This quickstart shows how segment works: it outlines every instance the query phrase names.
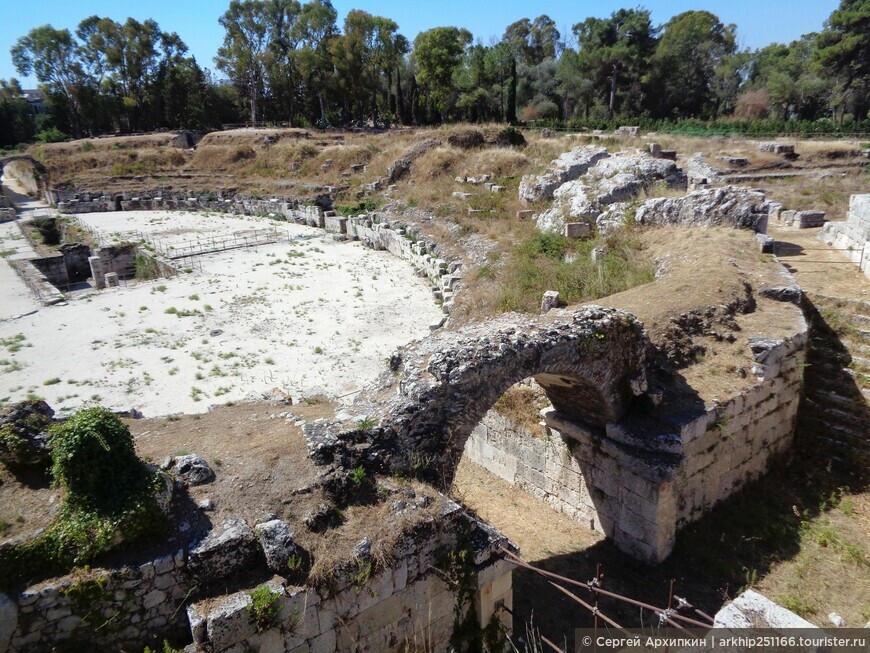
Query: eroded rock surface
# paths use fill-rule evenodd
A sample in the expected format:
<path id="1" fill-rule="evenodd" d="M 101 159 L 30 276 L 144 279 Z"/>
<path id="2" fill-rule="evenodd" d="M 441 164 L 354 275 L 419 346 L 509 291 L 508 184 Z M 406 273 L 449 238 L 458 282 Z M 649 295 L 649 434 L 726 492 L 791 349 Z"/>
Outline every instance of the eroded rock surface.
<path id="1" fill-rule="evenodd" d="M 639 192 L 661 182 L 670 186 L 683 186 L 686 178 L 673 161 L 655 158 L 644 152 L 637 151 L 629 154 L 620 154 L 601 160 L 584 175 L 560 186 L 553 192 L 554 206 L 535 217 L 539 231 L 561 233 L 566 222 L 592 222 L 611 204 L 628 201 L 637 196 Z"/>
<path id="2" fill-rule="evenodd" d="M 676 225 L 688 227 L 714 226 L 718 225 L 749 229 L 762 233 L 766 232 L 768 217 L 768 201 L 761 191 L 735 186 L 728 186 L 719 188 L 698 190 L 682 197 L 670 198 L 656 198 L 648 200 L 638 208 L 634 218 L 643 225 Z"/>
<path id="3" fill-rule="evenodd" d="M 520 183 L 519 190 L 520 199 L 529 202 L 552 199 L 554 191 L 563 184 L 576 179 L 599 161 L 610 156 L 605 148 L 593 146 L 575 148 L 562 154 L 551 162 L 550 170 L 541 175 L 524 175 Z"/>

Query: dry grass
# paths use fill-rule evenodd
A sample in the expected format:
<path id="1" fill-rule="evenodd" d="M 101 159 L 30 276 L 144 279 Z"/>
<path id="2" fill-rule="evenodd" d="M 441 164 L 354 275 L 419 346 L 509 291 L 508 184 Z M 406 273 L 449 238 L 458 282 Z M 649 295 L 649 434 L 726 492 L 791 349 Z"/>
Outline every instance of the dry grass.
<path id="1" fill-rule="evenodd" d="M 416 481 L 401 481 L 402 486 L 414 491 L 417 497 L 427 496 L 435 498 L 428 507 L 405 511 L 400 514 L 395 514 L 389 499 L 373 505 L 351 506 L 339 512 L 340 525 L 313 536 L 303 538 L 313 562 L 308 581 L 313 584 L 328 583 L 340 565 L 351 560 L 354 547 L 366 536 L 372 541 L 372 566 L 367 573 L 371 574 L 377 570 L 389 567 L 393 564 L 392 553 L 402 535 L 410 533 L 414 526 L 429 518 L 438 518 L 441 508 L 436 489 Z"/>
<path id="2" fill-rule="evenodd" d="M 549 406 L 550 403 L 541 389 L 536 390 L 526 384 L 517 384 L 508 389 L 496 403 L 492 409 L 509 419 L 535 437 L 541 436 L 542 431 L 540 424 L 541 420 L 540 410 Z"/>

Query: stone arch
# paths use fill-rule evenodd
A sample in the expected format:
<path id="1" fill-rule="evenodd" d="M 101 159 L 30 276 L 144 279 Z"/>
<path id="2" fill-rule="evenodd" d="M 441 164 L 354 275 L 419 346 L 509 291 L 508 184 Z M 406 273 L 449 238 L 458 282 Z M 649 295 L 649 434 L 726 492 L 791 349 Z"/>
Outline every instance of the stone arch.
<path id="1" fill-rule="evenodd" d="M 443 332 L 401 349 L 390 361 L 391 370 L 360 395 L 354 409 L 378 421 L 376 427 L 343 429 L 340 423 L 322 421 L 306 425 L 310 453 L 315 463 L 325 466 L 324 481 L 340 483 L 349 470 L 361 465 L 370 471 L 421 475 L 444 487 L 451 483 L 466 441 L 479 421 L 511 385 L 533 376 L 545 391 L 556 410 L 566 418 L 603 433 L 606 424 L 620 420 L 646 388 L 648 338 L 640 322 L 627 312 L 591 305 L 575 312 L 557 311 L 536 317 L 511 314 L 455 331 Z"/>

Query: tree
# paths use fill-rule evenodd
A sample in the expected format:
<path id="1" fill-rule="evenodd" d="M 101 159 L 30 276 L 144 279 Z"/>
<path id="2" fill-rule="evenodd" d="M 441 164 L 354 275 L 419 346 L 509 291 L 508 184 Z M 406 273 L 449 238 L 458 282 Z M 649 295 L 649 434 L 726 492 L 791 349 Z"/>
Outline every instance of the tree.
<path id="1" fill-rule="evenodd" d="M 264 59 L 268 45 L 269 25 L 268 16 L 270 7 L 268 0 L 232 0 L 229 8 L 221 17 L 218 22 L 226 31 L 223 42 L 215 59 L 216 66 L 227 74 L 242 95 L 246 97 L 249 103 L 251 121 L 256 123 L 258 116 L 258 102 L 264 96 L 266 72 Z"/>
<path id="2" fill-rule="evenodd" d="M 19 38 L 11 50 L 13 64 L 20 75 L 29 76 L 32 72 L 39 82 L 67 103 L 75 137 L 81 136 L 81 118 L 80 111 L 83 88 L 89 84 L 80 56 L 79 49 L 69 30 L 56 30 L 50 25 L 45 25 L 33 29 L 25 36 Z"/>
<path id="3" fill-rule="evenodd" d="M 655 48 L 655 31 L 651 25 L 649 11 L 642 9 L 620 9 L 606 19 L 590 18 L 573 26 L 573 31 L 578 40 L 580 65 L 601 89 L 606 82 L 609 88 L 607 105 L 610 118 L 614 118 L 617 108 L 617 93 L 619 88 L 639 81 L 648 66 L 648 61 Z"/>
<path id="4" fill-rule="evenodd" d="M 326 91 L 332 81 L 334 68 L 330 50 L 330 43 L 337 33 L 336 20 L 337 14 L 329 0 L 313 0 L 302 6 L 298 27 L 300 47 L 294 54 L 302 77 L 305 81 L 310 95 L 316 96 L 319 110 L 319 118 L 321 126 L 327 126 L 326 104 Z"/>
<path id="5" fill-rule="evenodd" d="M 556 71 L 557 90 L 563 101 L 562 114 L 567 118 L 577 114 L 579 109 L 583 109 L 584 118 L 588 121 L 591 106 L 595 96 L 595 86 L 593 81 L 583 70 L 578 53 L 572 49 L 565 49 L 557 62 Z"/>
<path id="6" fill-rule="evenodd" d="M 835 85 L 822 79 L 819 75 L 818 66 L 813 63 L 817 35 L 811 33 L 788 45 L 772 44 L 754 53 L 749 66 L 747 90 L 763 90 L 769 95 L 771 111 L 779 117 L 785 119 L 795 117 L 812 120 L 821 116 L 825 103 L 825 96 L 830 94 Z"/>
<path id="7" fill-rule="evenodd" d="M 736 50 L 736 27 L 732 25 L 725 26 L 714 14 L 706 11 L 687 11 L 675 16 L 664 25 L 652 63 L 653 71 L 652 78 L 659 101 L 655 104 L 657 114 L 668 117 L 708 116 L 716 114 L 717 96 L 715 92 L 716 71 Z"/>
<path id="8" fill-rule="evenodd" d="M 827 72 L 838 77 L 842 99 L 850 99 L 855 118 L 861 120 L 866 118 L 870 109 L 870 0 L 841 0 L 839 7 L 831 14 L 818 38 L 815 59 Z"/>
<path id="9" fill-rule="evenodd" d="M 421 33 L 415 38 L 413 56 L 417 70 L 417 82 L 427 93 L 433 111 L 438 113 L 439 119 L 443 121 L 443 110 L 453 88 L 452 83 L 454 73 L 462 61 L 462 56 L 466 46 L 471 43 L 472 35 L 468 30 L 454 27 L 437 27 Z"/>

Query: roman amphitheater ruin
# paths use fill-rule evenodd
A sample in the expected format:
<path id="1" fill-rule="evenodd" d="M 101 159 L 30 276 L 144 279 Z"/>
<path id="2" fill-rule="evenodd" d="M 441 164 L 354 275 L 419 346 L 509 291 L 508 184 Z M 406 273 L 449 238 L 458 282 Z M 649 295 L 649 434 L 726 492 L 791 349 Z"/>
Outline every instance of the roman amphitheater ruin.
<path id="1" fill-rule="evenodd" d="M 624 564 L 652 570 L 668 564 L 687 528 L 708 522 L 715 507 L 757 491 L 756 481 L 788 461 L 799 423 L 826 418 L 825 406 L 835 404 L 840 418 L 813 446 L 866 451 L 870 371 L 870 298 L 860 270 L 870 279 L 870 195 L 852 192 L 847 214 L 835 216 L 778 200 L 777 178 L 736 161 L 779 154 L 752 141 L 721 142 L 721 158 L 695 154 L 692 141 L 664 148 L 647 134 L 526 135 L 539 152 L 506 173 L 437 163 L 462 154 L 440 134 L 407 132 L 390 153 L 386 166 L 368 158 L 337 171 L 335 142 L 328 157 L 285 174 L 301 176 L 286 188 L 248 189 L 231 167 L 128 175 L 84 168 L 58 179 L 55 167 L 72 149 L 0 159 L 8 201 L 0 211 L 3 299 L 0 309 L 0 395 L 5 396 L 3 424 L 19 424 L 36 414 L 59 422 L 86 405 L 101 404 L 124 416 L 141 456 L 159 471 L 169 529 L 159 538 L 113 551 L 85 567 L 6 573 L 0 587 L 0 650 L 27 653 L 74 642 L 104 650 L 136 650 L 168 640 L 194 652 L 450 650 L 525 633 L 530 598 L 516 593 L 519 546 L 480 505 L 465 505 L 458 470 L 468 463 L 577 529 L 592 534 Z M 591 301 L 568 302 L 547 287 L 538 312 L 473 310 L 493 270 L 507 265 L 491 232 L 466 224 L 507 210 L 520 232 L 570 243 L 560 262 L 586 255 L 596 275 L 610 274 L 605 258 L 627 232 L 650 261 L 650 278 Z M 11 475 L 0 486 L 0 513 L 21 515 L 3 530 L 0 553 L 11 562 L 50 526 L 61 497 L 57 488 Z M 819 311 L 826 301 L 847 317 L 851 366 L 820 361 Z M 850 291 L 831 298 L 794 257 L 815 249 Z M 436 181 L 464 222 L 452 221 L 402 194 Z M 717 626 L 736 625 L 746 603 L 782 610 L 750 591 L 717 617 Z M 185 161 L 221 146 L 220 135 L 207 135 Z M 851 175 L 865 155 L 858 147 L 837 174 Z M 223 135 L 262 144 L 263 132 Z M 507 410 L 504 397 L 525 396 L 522 409 Z M 824 386 L 847 369 L 846 388 Z M 722 596 L 698 605 L 714 612 L 723 606 Z M 328 138 L 277 133 L 277 140 Z M 45 448 L 43 432 L 28 436 Z"/>

